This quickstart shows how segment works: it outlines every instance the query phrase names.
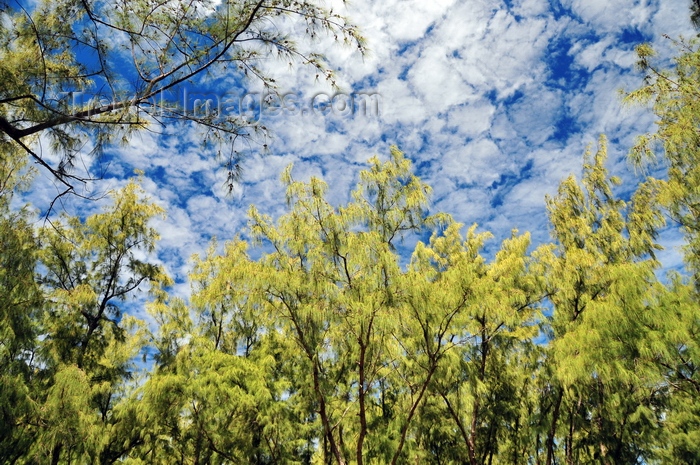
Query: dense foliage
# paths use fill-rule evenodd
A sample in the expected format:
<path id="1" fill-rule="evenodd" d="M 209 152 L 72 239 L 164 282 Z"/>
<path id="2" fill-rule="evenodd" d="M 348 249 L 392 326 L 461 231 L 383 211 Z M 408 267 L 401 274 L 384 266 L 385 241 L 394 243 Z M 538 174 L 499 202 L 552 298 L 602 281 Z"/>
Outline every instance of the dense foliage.
<path id="1" fill-rule="evenodd" d="M 666 71 L 655 68 L 650 47 L 639 47 L 640 65 L 648 74 L 645 86 L 629 95 L 630 101 L 652 101 L 659 132 L 640 138 L 632 153 L 657 156 L 668 164 L 668 177 L 643 181 L 628 201 L 615 195 L 619 180 L 607 174 L 605 138 L 584 155 L 582 177 L 563 180 L 556 195 L 545 199 L 554 242 L 534 247 L 527 233 L 513 232 L 490 258 L 482 252 L 490 234 L 460 224 L 443 212 L 429 214 L 430 187 L 412 174 L 410 161 L 394 146 L 387 160 L 371 159 L 347 205 L 332 205 L 326 198 L 327 185 L 321 180 L 295 181 L 290 166 L 281 178 L 287 190 L 288 212 L 275 220 L 250 207 L 247 236 L 212 245 L 206 255 L 194 258 L 189 303 L 167 295 L 171 281 L 153 256 L 158 237 L 149 220 L 165 213 L 149 200 L 135 179 L 111 194 L 111 204 L 88 218 L 63 216 L 34 227 L 29 210 L 12 208 L 14 193 L 32 184 L 24 139 L 5 129 L 0 142 L 0 463 L 156 463 L 295 463 L 556 464 L 700 463 L 700 288 L 699 125 L 700 53 L 695 42 L 681 42 L 675 68 Z M 687 275 L 659 276 L 657 232 L 664 224 L 664 212 L 680 225 L 686 238 Z M 32 99 L 2 100 L 2 124 L 14 117 L 53 118 Z M 127 311 L 134 293 L 148 288 L 151 325 Z M 7 50 L 0 71 L 5 76 L 22 49 Z M 307 2 L 276 2 L 298 8 Z M 415 243 L 409 257 L 398 252 Z"/>

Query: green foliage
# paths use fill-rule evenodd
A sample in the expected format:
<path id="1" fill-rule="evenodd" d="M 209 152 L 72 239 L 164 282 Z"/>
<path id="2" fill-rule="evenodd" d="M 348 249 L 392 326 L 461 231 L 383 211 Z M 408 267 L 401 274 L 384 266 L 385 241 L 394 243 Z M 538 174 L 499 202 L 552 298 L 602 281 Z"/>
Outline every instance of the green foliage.
<path id="1" fill-rule="evenodd" d="M 154 215 L 162 214 L 162 209 L 143 200 L 143 191 L 133 182 L 113 194 L 113 205 L 104 212 L 82 219 L 66 216 L 36 231 L 39 241 L 26 220 L 26 213 L 6 213 L 10 193 L 3 195 L 1 207 L 4 211 L 0 221 L 1 251 L 0 286 L 2 343 L 0 347 L 0 375 L 3 385 L 0 406 L 3 421 L 0 430 L 0 455 L 5 459 L 22 463 L 54 463 L 83 462 L 92 456 L 115 460 L 123 455 L 124 443 L 130 443 L 135 424 L 129 416 L 128 382 L 132 375 L 134 358 L 145 343 L 143 325 L 132 316 L 123 314 L 120 304 L 146 281 L 157 288 L 170 282 L 163 270 L 141 258 L 153 250 L 157 235 L 148 223 Z"/>
<path id="2" fill-rule="evenodd" d="M 654 185 L 658 202 L 666 208 L 671 218 L 678 222 L 686 235 L 685 257 L 690 269 L 696 274 L 700 268 L 700 199 L 697 187 L 700 183 L 700 132 L 700 52 L 697 39 L 673 41 L 680 53 L 674 58 L 674 69 L 660 70 L 653 64 L 654 52 L 649 45 L 638 46 L 639 66 L 646 74 L 644 86 L 627 95 L 626 100 L 631 103 L 650 103 L 657 118 L 658 130 L 654 133 L 640 136 L 631 152 L 632 159 L 639 164 L 661 152 L 667 168 L 667 179 L 648 181 Z"/>
<path id="3" fill-rule="evenodd" d="M 22 454 L 31 440 L 27 433 L 28 420 L 33 415 L 34 407 L 31 401 L 32 375 L 35 365 L 34 361 L 39 332 L 38 322 L 42 319 L 42 309 L 43 297 L 34 278 L 37 243 L 32 229 L 28 221 L 26 211 L 14 212 L 9 211 L 9 203 L 12 187 L 9 192 L 3 192 L 0 197 L 0 387 L 0 457 L 12 458 Z M 10 180 L 10 175 L 4 179 Z"/>
<path id="4" fill-rule="evenodd" d="M 664 376 L 664 388 L 668 394 L 664 438 L 667 446 L 659 449 L 658 454 L 664 461 L 672 463 L 696 463 L 700 458 L 700 447 L 696 441 L 700 415 L 697 399 L 700 394 L 700 374 L 697 369 L 700 359 L 700 321 L 698 317 L 698 298 L 696 285 L 689 283 L 676 274 L 671 274 L 669 286 L 660 295 L 655 318 L 651 327 L 653 331 L 644 355 L 659 367 Z"/>
<path id="5" fill-rule="evenodd" d="M 2 299 L 23 310 L 3 312 L 3 383 L 0 452 L 22 463 L 42 462 L 159 463 L 468 463 L 473 464 L 694 462 L 698 343 L 695 290 L 678 277 L 667 287 L 656 280 L 656 229 L 664 223 L 656 202 L 661 186 L 648 180 L 627 203 L 614 195 L 618 180 L 607 175 L 605 139 L 595 153 L 586 152 L 581 182 L 570 176 L 547 202 L 555 240 L 530 252 L 530 235 L 513 232 L 490 261 L 481 252 L 491 234 L 465 231 L 446 214 L 427 215 L 430 188 L 412 174 L 409 160 L 395 147 L 388 162 L 371 159 L 347 205 L 333 206 L 324 198 L 328 186 L 319 179 L 293 180 L 290 167 L 283 175 L 290 210 L 275 221 L 250 208 L 251 242 L 238 238 L 221 246 L 214 241 L 205 256 L 194 256 L 191 302 L 169 297 L 165 289 L 170 282 L 161 269 L 141 258 L 153 250 L 158 236 L 148 222 L 163 210 L 147 201 L 134 181 L 113 195 L 113 206 L 85 219 L 64 217 L 38 230 L 38 243 L 30 227 L 0 229 L 9 248 L 27 252 L 1 257 L 21 272 L 3 275 Z M 122 301 L 148 280 L 154 300 L 146 306 L 155 324 L 151 329 L 123 311 Z M 134 361 L 146 343 L 156 351 L 151 372 L 136 375 Z M 403 265 L 395 242 L 411 242 L 430 229 L 430 242 L 417 241 L 408 263 Z"/>
<path id="6" fill-rule="evenodd" d="M 556 455 L 554 449 L 556 443 L 567 463 L 636 463 L 652 456 L 655 435 L 662 418 L 658 407 L 662 378 L 656 365 L 644 357 L 641 352 L 655 319 L 654 304 L 658 284 L 654 272 L 658 265 L 653 253 L 660 248 L 654 241 L 655 229 L 664 222 L 657 208 L 650 204 L 646 190 L 642 189 L 628 203 L 614 197 L 613 188 L 619 181 L 608 176 L 604 166 L 606 155 L 606 141 L 602 137 L 597 153 L 586 152 L 581 185 L 572 176 L 562 183 L 556 196 L 546 199 L 558 247 L 545 257 L 548 293 L 553 306 L 551 322 L 552 340 L 548 346 L 547 362 L 553 371 L 548 387 L 556 393 L 552 409 L 547 450 L 548 464 Z M 560 434 L 564 441 L 555 441 Z"/>
<path id="7" fill-rule="evenodd" d="M 136 183 L 132 182 L 114 196 L 114 203 L 106 212 L 93 215 L 83 221 L 77 217 L 63 218 L 40 230 L 40 238 L 43 244 L 39 259 L 45 270 L 41 281 L 46 290 L 50 302 L 45 321 L 46 340 L 43 345 L 46 361 L 55 364 L 74 364 L 89 371 L 100 370 L 100 376 L 110 380 L 121 375 L 122 367 L 133 355 L 129 351 L 121 353 L 116 347 L 128 347 L 126 329 L 130 323 L 129 317 L 123 316 L 119 303 L 146 281 L 157 287 L 169 282 L 160 267 L 139 259 L 142 252 L 152 252 L 158 236 L 155 230 L 147 224 L 150 219 L 163 213 L 161 207 L 140 200 L 143 193 Z"/>
<path id="8" fill-rule="evenodd" d="M 433 416 L 439 412 L 443 419 L 442 436 L 447 435 L 446 424 L 454 445 L 441 445 L 442 452 L 458 461 L 476 463 L 491 461 L 501 453 L 517 462 L 525 459 L 521 454 L 529 439 L 523 411 L 527 411 L 528 396 L 526 392 L 530 374 L 537 369 L 533 340 L 538 333 L 537 320 L 540 316 L 537 304 L 541 299 L 539 280 L 531 270 L 535 263 L 525 254 L 530 243 L 528 235 L 513 237 L 505 241 L 492 264 L 487 264 L 479 253 L 487 234 L 475 234 L 475 227 L 470 228 L 465 241 L 458 233 L 459 225 L 450 225 L 442 238 L 434 235 L 429 248 L 418 245 L 409 271 L 411 304 L 416 325 L 410 332 L 426 334 L 426 328 L 434 327 L 424 342 L 427 353 L 435 342 L 444 344 L 445 362 L 439 365 L 430 393 L 442 402 L 430 406 Z M 429 450 L 437 446 L 427 439 L 425 446 Z M 425 460 L 440 459 L 426 456 Z"/>
<path id="9" fill-rule="evenodd" d="M 700 107 L 697 99 L 700 94 L 700 52 L 697 38 L 688 41 L 681 39 L 673 42 L 679 52 L 674 59 L 674 68 L 661 71 L 654 63 L 654 52 L 648 45 L 638 49 L 641 69 L 647 74 L 644 86 L 628 95 L 627 99 L 632 102 L 650 103 L 657 118 L 658 132 L 641 136 L 631 153 L 639 160 L 641 154 L 662 154 L 667 170 L 666 180 L 649 179 L 641 189 L 647 189 L 649 200 L 663 206 L 670 217 L 678 224 L 685 235 L 686 243 L 683 249 L 686 264 L 692 275 L 687 281 L 676 275 L 670 276 L 670 283 L 658 296 L 654 320 L 647 323 L 650 330 L 650 341 L 643 354 L 646 359 L 657 365 L 664 376 L 668 400 L 664 433 L 667 446 L 659 449 L 658 455 L 663 460 L 675 463 L 698 463 L 700 450 L 693 434 L 700 420 L 697 404 L 699 381 L 697 370 L 700 363 L 697 308 L 700 301 L 698 278 L 700 271 L 700 200 L 698 196 L 700 181 L 700 137 L 698 130 L 700 123 Z"/>
<path id="10" fill-rule="evenodd" d="M 76 181 L 85 181 L 84 175 L 75 172 L 76 158 L 86 139 L 91 140 L 93 153 L 100 153 L 107 144 L 128 140 L 132 133 L 147 126 L 151 121 L 191 123 L 202 129 L 205 145 L 212 143 L 219 155 L 229 153 L 229 158 L 222 160 L 229 169 L 229 183 L 235 181 L 240 152 L 235 144 L 244 138 L 266 148 L 268 127 L 246 117 L 244 109 L 192 108 L 183 86 L 194 83 L 201 89 L 211 85 L 212 79 L 222 82 L 249 77 L 262 83 L 266 92 L 275 93 L 278 85 L 261 63 L 270 58 L 309 66 L 335 87 L 335 76 L 322 55 L 299 46 L 297 39 L 313 42 L 320 35 L 332 36 L 337 42 L 356 47 L 361 53 L 365 51 L 364 41 L 357 29 L 341 15 L 313 0 L 273 0 L 269 1 L 233 0 L 111 1 L 73 0 L 41 0 L 26 8 L 17 2 L 0 2 L 0 79 L 4 84 L 0 92 L 0 140 L 29 156 L 72 191 Z M 52 152 L 62 153 L 61 162 L 55 163 L 32 144 L 40 133 L 52 141 Z"/>
<path id="11" fill-rule="evenodd" d="M 527 399 L 519 400 L 530 384 L 527 370 L 535 365 L 540 280 L 529 270 L 535 264 L 526 254 L 530 238 L 516 235 L 506 241 L 491 266 L 478 254 L 488 236 L 470 229 L 465 239 L 448 215 L 426 216 L 429 188 L 410 173 L 410 162 L 394 147 L 389 161 L 371 160 L 348 204 L 337 208 L 325 201 L 326 184 L 316 178 L 304 183 L 293 180 L 290 168 L 283 174 L 290 210 L 275 223 L 251 207 L 250 224 L 255 242 L 270 248 L 256 261 L 248 256 L 248 243 L 239 239 L 225 245 L 221 256 L 214 243 L 205 258 L 195 257 L 192 320 L 180 302 L 160 302 L 151 307 L 162 327 L 154 339 L 161 350 L 157 371 L 144 387 L 144 400 L 164 437 L 161 452 L 191 460 L 242 460 L 260 464 L 285 459 L 305 463 L 349 462 L 394 463 L 417 459 L 428 460 L 437 446 L 455 460 L 481 460 L 498 452 L 493 440 L 503 439 L 509 455 L 523 455 L 529 439 L 526 426 L 511 428 L 526 423 Z M 436 228 L 429 245 L 418 243 L 407 270 L 403 270 L 393 241 L 428 227 Z M 437 437 L 422 415 L 440 415 L 446 425 Z M 498 427 L 484 429 L 481 424 L 497 418 Z M 460 433 L 466 423 L 467 437 Z"/>
<path id="12" fill-rule="evenodd" d="M 659 119 L 659 132 L 641 139 L 634 153 L 650 155 L 661 144 L 669 168 L 667 180 L 645 179 L 627 201 L 617 195 L 620 180 L 607 174 L 605 139 L 584 154 L 582 176 L 564 179 L 556 195 L 546 199 L 554 242 L 533 249 L 529 235 L 513 231 L 491 258 L 482 251 L 491 234 L 462 226 L 445 213 L 429 214 L 430 188 L 411 172 L 411 162 L 394 146 L 387 161 L 371 158 L 347 204 L 335 206 L 326 199 L 328 187 L 322 180 L 295 181 L 290 165 L 281 178 L 287 189 L 288 212 L 273 220 L 250 206 L 248 232 L 193 258 L 190 301 L 167 295 L 171 280 L 149 258 L 159 237 L 149 221 L 165 212 L 149 201 L 134 180 L 115 193 L 103 212 L 83 218 L 64 216 L 34 227 L 28 209 L 12 210 L 11 199 L 32 178 L 20 151 L 8 141 L 0 141 L 0 459 L 8 463 L 144 463 L 455 464 L 697 463 L 700 459 L 700 361 L 697 226 L 697 55 L 694 45 L 681 42 L 682 52 L 673 71 L 655 71 L 653 49 L 639 47 L 640 65 L 651 74 L 646 86 L 627 98 L 650 101 Z M 672 274 L 659 281 L 657 230 L 665 225 L 663 211 L 680 224 L 688 242 L 685 255 L 692 277 Z M 37 6 L 37 29 L 63 28 L 69 1 Z M 128 298 L 149 284 L 148 322 L 138 320 Z M 127 30 L 135 24 L 123 9 L 112 12 L 112 22 Z M 51 72 L 73 73 L 69 56 Z M 415 244 L 409 258 L 400 254 L 398 244 Z M 153 364 L 138 365 L 138 354 L 153 354 Z M 0 73 L 9 74 L 17 56 L 0 65 Z M 59 36 L 50 52 L 59 58 Z"/>

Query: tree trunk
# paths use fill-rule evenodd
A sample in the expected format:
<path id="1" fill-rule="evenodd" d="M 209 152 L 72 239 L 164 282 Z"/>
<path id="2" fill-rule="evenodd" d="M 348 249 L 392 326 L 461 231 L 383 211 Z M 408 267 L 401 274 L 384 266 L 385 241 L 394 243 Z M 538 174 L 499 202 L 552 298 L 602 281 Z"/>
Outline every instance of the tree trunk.
<path id="1" fill-rule="evenodd" d="M 554 458 L 554 438 L 556 434 L 556 428 L 559 417 L 561 404 L 563 397 L 563 391 L 560 391 L 556 402 L 554 406 L 554 410 L 552 414 L 552 421 L 546 442 L 547 452 L 546 465 L 552 465 Z"/>
<path id="2" fill-rule="evenodd" d="M 366 347 L 364 343 L 360 341 L 359 368 L 359 387 L 358 391 L 359 409 L 359 417 L 360 427 L 356 449 L 356 457 L 357 465 L 363 465 L 363 444 L 367 431 L 367 427 L 365 398 L 366 394 L 365 389 L 365 381 L 366 376 L 365 371 L 365 363 Z"/>
<path id="3" fill-rule="evenodd" d="M 52 452 L 51 465 L 58 465 L 60 459 L 60 455 L 62 448 L 62 444 L 58 443 L 53 449 Z"/>

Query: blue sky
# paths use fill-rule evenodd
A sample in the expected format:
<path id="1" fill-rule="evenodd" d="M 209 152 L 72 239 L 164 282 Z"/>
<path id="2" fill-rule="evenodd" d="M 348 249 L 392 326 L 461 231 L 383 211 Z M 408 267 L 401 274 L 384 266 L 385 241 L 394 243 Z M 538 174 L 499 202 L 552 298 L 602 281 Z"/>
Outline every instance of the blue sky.
<path id="1" fill-rule="evenodd" d="M 634 46 L 641 41 L 653 42 L 663 55 L 669 56 L 671 44 L 660 36 L 693 35 L 686 0 L 430 0 L 356 0 L 334 6 L 360 27 L 368 42 L 369 53 L 362 58 L 355 50 L 336 46 L 330 38 L 321 38 L 311 46 L 324 52 L 337 72 L 339 85 L 344 94 L 371 93 L 379 94 L 379 114 L 352 114 L 338 109 L 325 115 L 315 112 L 260 116 L 273 133 L 267 156 L 254 155 L 243 162 L 243 180 L 229 196 L 225 187 L 226 172 L 210 154 L 200 150 L 201 135 L 187 127 L 170 127 L 160 134 L 144 132 L 133 137 L 127 145 L 109 150 L 106 186 L 119 186 L 136 168 L 145 171 L 144 186 L 152 198 L 167 210 L 168 218 L 154 222 L 161 235 L 158 257 L 178 283 L 172 292 L 185 297 L 190 293 L 187 280 L 192 254 L 205 251 L 212 236 L 224 241 L 245 233 L 249 204 L 274 217 L 286 211 L 279 176 L 288 163 L 294 163 L 294 177 L 301 180 L 320 175 L 329 185 L 332 202 L 345 202 L 368 158 L 376 154 L 385 159 L 394 143 L 412 159 L 418 175 L 433 187 L 432 211 L 445 211 L 467 225 L 474 223 L 496 235 L 490 244 L 494 248 L 515 228 L 532 233 L 535 244 L 550 240 L 544 200 L 569 173 L 580 174 L 583 150 L 603 133 L 609 138 L 609 170 L 623 178 L 628 191 L 638 180 L 624 158 L 636 135 L 654 128 L 649 109 L 623 107 L 617 90 L 636 88 L 643 78 L 634 68 Z M 280 83 L 280 91 L 293 93 L 308 110 L 315 94 L 334 94 L 326 82 L 316 82 L 314 70 L 269 60 L 262 64 Z M 661 257 L 666 267 L 678 267 L 679 234 L 671 229 L 661 237 L 668 250 Z M 49 183 L 39 181 L 28 197 L 40 208 L 55 194 Z M 226 92 L 243 92 L 236 82 Z M 93 206 L 73 206 L 84 212 Z M 257 83 L 249 83 L 249 90 L 258 90 Z"/>

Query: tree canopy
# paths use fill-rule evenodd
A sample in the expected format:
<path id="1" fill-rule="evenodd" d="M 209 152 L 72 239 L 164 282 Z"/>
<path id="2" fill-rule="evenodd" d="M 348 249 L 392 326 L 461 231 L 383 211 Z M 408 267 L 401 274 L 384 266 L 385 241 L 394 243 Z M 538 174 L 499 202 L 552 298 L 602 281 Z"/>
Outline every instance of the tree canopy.
<path id="1" fill-rule="evenodd" d="M 85 219 L 65 218 L 44 229 L 3 229 L 3 243 L 27 253 L 2 258 L 15 261 L 17 273 L 3 277 L 3 424 L 0 453 L 13 462 L 146 463 L 442 463 L 693 463 L 698 452 L 693 438 L 696 416 L 696 289 L 678 278 L 665 285 L 656 278 L 655 231 L 663 220 L 645 185 L 627 202 L 612 193 L 617 179 L 606 174 L 606 142 L 602 138 L 596 151 L 585 154 L 583 178 L 563 180 L 557 195 L 547 199 L 555 242 L 532 249 L 528 234 L 513 232 L 491 259 L 481 252 L 490 234 L 464 227 L 444 213 L 428 214 L 429 187 L 411 173 L 410 161 L 395 147 L 388 162 L 372 158 L 348 204 L 336 207 L 327 201 L 323 180 L 294 181 L 291 165 L 283 176 L 290 210 L 275 221 L 250 208 L 250 241 L 238 237 L 193 260 L 191 303 L 167 296 L 169 279 L 159 267 L 140 258 L 155 246 L 156 234 L 146 223 L 160 212 L 133 182 L 114 194 L 112 207 Z M 147 306 L 155 327 L 124 312 L 122 300 L 148 281 L 153 301 Z M 394 244 L 432 230 L 429 242 L 417 241 L 407 266 Z M 154 356 L 152 366 L 139 368 L 136 357 L 145 350 Z"/>
<path id="2" fill-rule="evenodd" d="M 0 101 L 0 321 L 0 463 L 252 464 L 605 464 L 700 463 L 700 285 L 698 98 L 700 54 L 696 40 L 675 42 L 680 48 L 672 70 L 659 69 L 650 46 L 638 47 L 640 68 L 648 74 L 643 86 L 626 96 L 629 102 L 651 102 L 659 131 L 640 137 L 630 153 L 639 166 L 654 156 L 666 164 L 663 178 L 649 177 L 621 196 L 620 179 L 608 173 L 606 137 L 583 153 L 581 175 L 562 180 L 556 193 L 544 199 L 553 241 L 534 245 L 528 232 L 514 230 L 491 250 L 485 246 L 494 237 L 476 225 L 465 227 L 445 212 L 431 210 L 431 187 L 414 174 L 410 159 L 395 146 L 369 160 L 347 202 L 334 204 L 323 179 L 296 180 L 292 165 L 281 175 L 288 208 L 275 219 L 250 206 L 248 228 L 211 245 L 206 253 L 192 257 L 190 299 L 171 294 L 172 281 L 155 254 L 159 237 L 152 220 L 167 213 L 147 195 L 138 176 L 111 192 L 101 211 L 86 216 L 54 215 L 37 224 L 29 207 L 17 207 L 12 197 L 33 182 L 26 155 L 46 163 L 31 143 L 45 131 L 64 152 L 63 164 L 44 166 L 70 186 L 69 166 L 79 130 L 103 144 L 159 117 L 151 98 L 215 67 L 240 66 L 257 75 L 254 61 L 270 47 L 287 58 L 296 56 L 325 73 L 325 65 L 316 55 L 300 55 L 281 29 L 267 29 L 268 20 L 292 16 L 307 22 L 310 37 L 326 29 L 363 46 L 355 28 L 313 2 L 101 2 L 63 1 L 38 3 L 31 11 L 2 2 L 0 73 L 8 84 Z M 657 256 L 662 247 L 658 234 L 668 219 L 678 224 L 685 237 L 686 272 L 663 273 Z M 59 92 L 101 92 L 114 103 L 72 111 Z M 242 137 L 246 121 L 193 119 L 206 128 Z M 131 63 L 139 84 L 122 79 L 114 66 Z M 167 118 L 185 117 L 169 106 Z"/>
<path id="3" fill-rule="evenodd" d="M 185 98 L 187 85 L 203 86 L 210 79 L 230 85 L 246 77 L 257 79 L 272 93 L 277 87 L 275 78 L 260 63 L 271 56 L 290 65 L 296 63 L 310 66 L 323 78 L 335 85 L 334 74 L 322 55 L 299 44 L 302 39 L 314 40 L 319 34 L 330 35 L 338 42 L 354 46 L 364 53 L 364 42 L 357 29 L 341 15 L 313 0 L 187 0 L 151 1 L 42 0 L 33 5 L 3 0 L 0 4 L 0 77 L 4 85 L 0 93 L 0 132 L 3 142 L 14 144 L 60 181 L 68 192 L 74 191 L 74 183 L 89 179 L 93 174 L 74 171 L 79 152 L 87 147 L 97 155 L 106 144 L 116 142 L 137 130 L 174 121 L 186 121 L 197 125 L 209 142 L 228 148 L 229 160 L 223 160 L 235 178 L 239 152 L 232 149 L 239 139 L 252 140 L 262 145 L 267 128 L 241 111 L 242 102 L 230 101 L 223 110 L 192 111 Z M 53 151 L 62 154 L 57 164 L 33 144 L 38 136 L 49 137 Z M 304 33 L 296 34 L 299 22 Z"/>

